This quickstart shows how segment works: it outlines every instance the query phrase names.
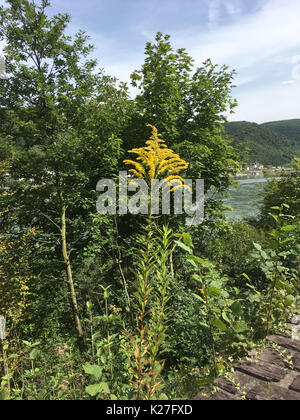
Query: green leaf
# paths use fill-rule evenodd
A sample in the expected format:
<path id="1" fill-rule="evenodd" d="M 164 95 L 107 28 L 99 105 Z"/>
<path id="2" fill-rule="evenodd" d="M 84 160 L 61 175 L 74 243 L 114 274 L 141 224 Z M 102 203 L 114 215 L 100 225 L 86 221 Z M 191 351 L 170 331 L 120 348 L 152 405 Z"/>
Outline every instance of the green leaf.
<path id="1" fill-rule="evenodd" d="M 221 295 L 222 294 L 222 290 L 218 288 L 214 287 L 210 287 L 205 290 L 206 295 L 212 297 L 217 297 Z"/>
<path id="2" fill-rule="evenodd" d="M 298 228 L 297 227 L 296 225 L 285 225 L 281 227 L 282 232 L 283 231 L 288 231 L 286 232 L 292 231 Z"/>
<path id="3" fill-rule="evenodd" d="M 203 298 L 198 295 L 194 293 L 191 294 L 196 298 L 196 299 L 201 301 L 202 303 L 205 302 Z"/>
<path id="4" fill-rule="evenodd" d="M 198 282 L 202 285 L 203 281 L 203 279 L 197 274 L 193 274 L 191 277 L 192 279 Z"/>
<path id="5" fill-rule="evenodd" d="M 198 269 L 198 266 L 194 259 L 190 258 L 193 257 L 189 255 L 189 256 L 186 257 L 187 261 L 195 268 Z"/>
<path id="6" fill-rule="evenodd" d="M 102 390 L 100 386 L 100 384 L 93 384 L 95 385 L 90 385 L 86 387 L 86 391 L 89 395 L 94 396 L 95 396 L 101 392 Z"/>
<path id="7" fill-rule="evenodd" d="M 227 327 L 226 327 L 225 323 L 218 318 L 215 318 L 212 323 L 215 326 L 221 331 L 226 331 Z"/>
<path id="8" fill-rule="evenodd" d="M 253 242 L 254 247 L 259 251 L 263 250 L 262 249 L 261 245 L 257 243 Z"/>
<path id="9" fill-rule="evenodd" d="M 9 400 L 9 391 L 7 389 L 3 389 L 1 390 L 0 388 L 0 401 L 3 400 L 1 401 L 5 400 Z"/>
<path id="10" fill-rule="evenodd" d="M 265 251 L 262 250 L 261 252 L 261 256 L 266 260 L 269 258 Z"/>
<path id="11" fill-rule="evenodd" d="M 249 329 L 248 328 L 248 327 L 245 321 L 241 320 L 242 321 L 238 321 L 236 325 L 235 324 L 234 329 L 237 333 L 241 333 Z"/>
<path id="12" fill-rule="evenodd" d="M 231 322 L 228 316 L 227 315 L 227 314 L 224 310 L 222 313 L 222 317 L 226 322 L 231 323 Z"/>
<path id="13" fill-rule="evenodd" d="M 240 302 L 238 301 L 236 301 L 236 303 L 235 301 L 231 307 L 232 313 L 236 316 L 240 315 L 242 311 L 242 307 Z"/>
<path id="14" fill-rule="evenodd" d="M 106 364 L 107 360 L 105 355 L 101 355 L 100 358 L 100 359 L 104 366 Z"/>
<path id="15" fill-rule="evenodd" d="M 30 353 L 30 359 L 33 360 L 37 359 L 38 355 L 39 357 L 40 351 L 37 349 L 33 349 Z"/>
<path id="16" fill-rule="evenodd" d="M 98 385 L 100 385 L 101 391 L 102 393 L 102 391 L 108 394 L 110 393 L 110 391 L 109 386 L 107 382 L 102 382 Z"/>
<path id="17" fill-rule="evenodd" d="M 87 302 L 86 303 L 87 308 L 90 312 L 90 309 L 91 311 L 94 305 L 89 301 Z"/>
<path id="18" fill-rule="evenodd" d="M 191 234 L 185 233 L 184 234 L 183 232 L 182 237 L 184 244 L 191 248 L 193 248 L 193 244 L 192 239 L 190 235 Z"/>
<path id="19" fill-rule="evenodd" d="M 10 354 L 8 357 L 8 359 L 13 359 L 19 357 L 19 355 L 17 354 Z"/>
<path id="20" fill-rule="evenodd" d="M 184 242 L 178 241 L 174 241 L 175 244 L 190 254 L 194 253 L 193 252 L 191 248 L 183 243 Z"/>
<path id="21" fill-rule="evenodd" d="M 279 217 L 278 216 L 271 213 L 269 213 L 270 216 L 274 218 L 277 223 L 279 223 Z"/>
<path id="22" fill-rule="evenodd" d="M 251 282 L 250 278 L 249 277 L 246 273 L 241 274 L 250 282 Z"/>
<path id="23" fill-rule="evenodd" d="M 103 369 L 100 366 L 96 365 L 85 364 L 84 366 L 83 364 L 83 368 L 86 374 L 92 375 L 94 376 L 96 380 L 100 379 L 101 375 L 102 377 L 102 373 Z"/>

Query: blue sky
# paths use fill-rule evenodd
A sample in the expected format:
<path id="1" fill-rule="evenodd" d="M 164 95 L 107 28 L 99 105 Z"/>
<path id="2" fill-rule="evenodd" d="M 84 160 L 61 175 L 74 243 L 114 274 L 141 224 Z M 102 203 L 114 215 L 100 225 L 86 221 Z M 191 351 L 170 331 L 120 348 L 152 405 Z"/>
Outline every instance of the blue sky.
<path id="1" fill-rule="evenodd" d="M 245 120 L 261 122 L 283 119 L 300 118 L 299 100 L 300 96 L 300 0 L 84 0 L 53 0 L 49 13 L 67 12 L 73 17 L 68 31 L 72 34 L 83 28 L 90 36 L 95 48 L 93 55 L 98 59 L 99 66 L 104 68 L 108 74 L 114 75 L 123 81 L 130 82 L 129 74 L 143 63 L 145 42 L 153 41 L 157 31 L 170 34 L 172 45 L 176 48 L 184 47 L 195 60 L 195 66 L 199 66 L 207 58 L 211 58 L 215 64 L 225 64 L 238 72 L 235 81 L 237 86 L 233 91 L 233 96 L 237 98 L 239 105 L 234 116 L 229 116 L 229 120 Z"/>

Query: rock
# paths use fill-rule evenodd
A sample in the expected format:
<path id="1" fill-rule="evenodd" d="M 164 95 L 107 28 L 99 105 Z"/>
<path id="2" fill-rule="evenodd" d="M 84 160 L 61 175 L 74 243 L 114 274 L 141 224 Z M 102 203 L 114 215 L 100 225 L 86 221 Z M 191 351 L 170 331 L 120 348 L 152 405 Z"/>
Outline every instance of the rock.
<path id="1" fill-rule="evenodd" d="M 255 377 L 264 381 L 274 382 L 278 382 L 283 379 L 287 371 L 284 369 L 268 363 L 260 361 L 256 362 L 242 361 L 235 364 L 234 367 L 237 370 L 247 374 Z"/>
<path id="2" fill-rule="evenodd" d="M 294 380 L 290 386 L 289 385 L 289 389 L 290 389 L 294 391 L 296 391 L 300 393 L 300 375 L 298 375 Z"/>
<path id="3" fill-rule="evenodd" d="M 292 317 L 288 322 L 294 325 L 296 325 L 300 324 L 300 315 L 296 315 Z"/>
<path id="4" fill-rule="evenodd" d="M 274 343 L 286 348 L 299 352 L 300 352 L 300 341 L 298 340 L 293 340 L 290 338 L 278 335 L 273 335 L 268 337 L 267 336 L 267 340 L 274 342 Z"/>
<path id="5" fill-rule="evenodd" d="M 247 399 L 254 400 L 300 400 L 300 393 L 292 391 L 274 384 L 266 384 L 262 385 L 259 385 L 251 389 L 247 394 Z"/>
<path id="6" fill-rule="evenodd" d="M 235 396 L 228 393 L 224 391 L 220 390 L 221 391 L 218 391 L 211 396 L 210 400 L 239 400 Z"/>
<path id="7" fill-rule="evenodd" d="M 293 364 L 294 370 L 298 371 L 299 373 L 300 371 L 300 353 L 296 353 L 293 357 Z"/>
<path id="8" fill-rule="evenodd" d="M 273 364 L 279 367 L 286 368 L 290 367 L 288 363 L 284 359 L 284 358 L 279 352 L 274 349 L 269 348 L 264 351 L 264 352 L 257 355 L 258 360 L 267 362 L 268 363 Z M 284 355 L 286 356 L 290 356 L 293 354 L 288 350 L 283 350 L 285 351 Z"/>
<path id="9" fill-rule="evenodd" d="M 229 379 L 223 377 L 219 377 L 214 383 L 214 385 L 229 393 L 234 394 L 236 394 L 238 391 L 237 387 L 234 383 L 234 382 L 229 380 Z"/>
<path id="10" fill-rule="evenodd" d="M 194 400 L 208 400 L 210 399 L 212 394 L 211 395 L 211 390 L 208 388 L 204 388 L 206 389 L 202 389 L 193 399 Z"/>
<path id="11" fill-rule="evenodd" d="M 238 371 L 227 374 L 226 378 L 223 376 L 217 379 L 214 383 L 214 385 L 223 390 L 236 396 L 240 397 L 242 400 L 245 396 L 247 391 L 252 388 L 261 383 L 265 383 L 259 379 Z"/>

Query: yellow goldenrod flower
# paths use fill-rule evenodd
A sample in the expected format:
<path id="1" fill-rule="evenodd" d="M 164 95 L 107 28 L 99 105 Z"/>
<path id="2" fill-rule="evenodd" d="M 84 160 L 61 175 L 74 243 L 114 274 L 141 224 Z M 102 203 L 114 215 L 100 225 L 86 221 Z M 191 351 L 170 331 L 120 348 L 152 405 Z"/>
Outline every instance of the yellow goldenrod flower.
<path id="1" fill-rule="evenodd" d="M 188 168 L 189 164 L 172 150 L 168 148 L 158 131 L 156 127 L 149 124 L 146 125 L 152 128 L 152 134 L 149 140 L 146 141 L 146 146 L 144 147 L 131 149 L 129 152 L 137 155 L 136 161 L 132 160 L 124 160 L 124 163 L 135 167 L 129 171 L 136 176 L 149 182 L 153 179 L 165 179 L 167 184 L 173 186 L 172 191 L 180 187 L 184 187 L 184 179 L 178 175 L 179 172 Z"/>

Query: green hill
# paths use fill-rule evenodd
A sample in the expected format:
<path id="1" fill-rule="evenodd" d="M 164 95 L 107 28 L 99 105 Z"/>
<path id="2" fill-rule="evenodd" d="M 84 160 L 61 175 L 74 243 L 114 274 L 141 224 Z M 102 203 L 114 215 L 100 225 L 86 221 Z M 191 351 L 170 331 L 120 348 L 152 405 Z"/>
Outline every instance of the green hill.
<path id="1" fill-rule="evenodd" d="M 242 149 L 249 148 L 249 153 L 248 162 L 258 162 L 264 165 L 281 165 L 288 164 L 291 162 L 296 150 L 297 144 L 296 140 L 290 138 L 283 134 L 259 124 L 245 121 L 225 123 L 225 132 L 233 138 L 233 145 Z"/>
<path id="2" fill-rule="evenodd" d="M 300 150 L 300 119 L 290 119 L 292 120 L 287 120 L 268 122 L 261 124 L 262 126 L 271 130 L 287 137 L 293 140 L 298 151 Z"/>

